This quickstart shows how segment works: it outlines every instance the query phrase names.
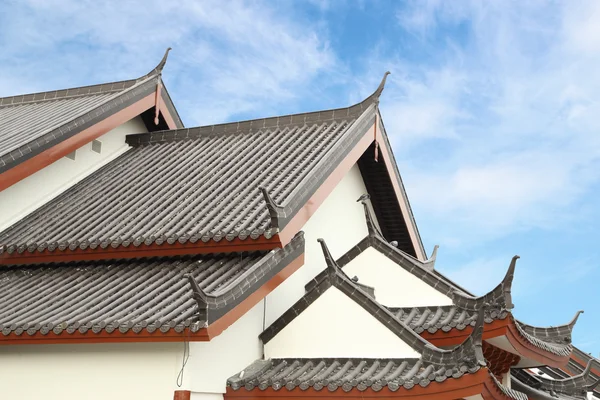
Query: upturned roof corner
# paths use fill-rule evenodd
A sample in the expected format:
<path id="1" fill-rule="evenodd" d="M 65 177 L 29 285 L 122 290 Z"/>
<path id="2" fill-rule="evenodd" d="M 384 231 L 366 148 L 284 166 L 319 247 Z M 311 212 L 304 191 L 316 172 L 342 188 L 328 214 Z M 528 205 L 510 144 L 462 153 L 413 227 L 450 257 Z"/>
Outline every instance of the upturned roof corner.
<path id="1" fill-rule="evenodd" d="M 269 194 L 265 187 L 259 187 L 262 194 L 268 210 L 271 221 L 271 229 L 272 229 L 278 232 L 281 228 L 280 223 L 280 218 L 282 217 L 282 213 L 283 207 L 276 203 L 272 197 Z"/>
<path id="2" fill-rule="evenodd" d="M 152 69 L 149 73 L 145 75 L 145 77 L 149 77 L 155 75 L 161 75 L 163 69 L 166 64 L 168 57 L 169 52 L 173 49 L 170 47 L 168 47 L 165 52 L 161 60 L 154 69 Z"/>
<path id="3" fill-rule="evenodd" d="M 572 330 L 577 322 L 580 315 L 584 313 L 584 310 L 578 310 L 572 320 L 567 324 L 571 329 Z"/>
<path id="4" fill-rule="evenodd" d="M 326 263 L 327 267 L 327 273 L 333 285 L 338 272 L 340 268 L 335 260 L 332 256 L 324 239 L 320 238 L 317 240 L 321 246 Z"/>
<path id="5" fill-rule="evenodd" d="M 208 295 L 200 288 L 198 284 L 194 278 L 191 274 L 185 274 L 183 277 L 187 279 L 192 290 L 192 298 L 196 301 L 199 310 L 206 310 L 208 307 Z"/>
<path id="6" fill-rule="evenodd" d="M 454 304 L 458 307 L 466 310 L 475 311 L 481 308 L 487 303 L 493 308 L 498 308 L 501 310 L 510 310 L 515 307 L 512 301 L 512 294 L 511 292 L 514 273 L 516 266 L 516 262 L 520 257 L 516 254 L 512 259 L 508 269 L 502 281 L 492 290 L 483 296 L 477 297 L 471 297 L 458 291 L 453 292 L 452 297 Z"/>
<path id="7" fill-rule="evenodd" d="M 392 74 L 390 73 L 392 72 L 386 71 L 378 87 L 375 91 L 371 96 L 371 98 L 375 104 L 379 104 L 379 99 L 384 89 L 388 75 Z"/>
<path id="8" fill-rule="evenodd" d="M 450 350 L 443 351 L 431 345 L 427 345 L 423 354 L 423 359 L 429 361 L 434 360 L 443 365 L 464 364 L 473 369 L 487 366 L 483 353 L 482 340 L 484 329 L 484 311 L 485 305 L 478 310 L 478 315 L 475 324 L 471 333 L 461 344 Z"/>
<path id="9" fill-rule="evenodd" d="M 379 229 L 372 214 L 367 201 L 370 196 L 366 195 L 362 195 L 359 200 L 363 206 L 364 210 L 367 227 L 368 231 L 368 235 L 372 237 L 375 236 L 379 237 L 382 239 L 384 239 L 382 232 Z"/>

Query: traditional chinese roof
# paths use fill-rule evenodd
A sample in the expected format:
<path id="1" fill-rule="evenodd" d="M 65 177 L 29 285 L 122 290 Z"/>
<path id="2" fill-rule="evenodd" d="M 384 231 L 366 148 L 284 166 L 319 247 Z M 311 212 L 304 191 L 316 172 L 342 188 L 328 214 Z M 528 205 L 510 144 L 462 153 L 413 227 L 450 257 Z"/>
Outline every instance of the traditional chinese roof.
<path id="1" fill-rule="evenodd" d="M 341 269 L 331 255 L 324 239 L 319 239 L 327 265 L 326 273 L 318 275 L 316 284 L 299 300 L 259 336 L 264 343 L 268 342 L 294 319 L 306 309 L 326 291 L 332 287 L 337 288 L 367 311 L 423 357 L 424 361 L 438 365 L 449 365 L 467 359 L 476 364 L 485 365 L 481 348 L 481 334 L 478 327 L 483 328 L 483 318 L 479 319 L 471 334 L 463 343 L 451 350 L 445 350 L 436 348 L 431 345 L 398 319 L 388 310 L 375 300 L 373 296 L 361 286 L 348 277 Z"/>
<path id="2" fill-rule="evenodd" d="M 375 300 L 371 294 L 345 275 L 332 257 L 324 241 L 319 239 L 328 265 L 324 275 L 320 273 L 311 289 L 293 306 L 259 336 L 266 343 L 326 291 L 333 287 L 337 288 L 366 310 L 422 356 L 420 358 L 392 359 L 325 358 L 321 359 L 281 359 L 259 360 L 228 380 L 228 385 L 232 391 L 275 390 L 286 389 L 290 391 L 299 390 L 313 390 L 320 391 L 326 387 L 329 392 L 340 390 L 347 392 L 357 389 L 360 393 L 369 390 L 376 392 L 386 389 L 392 392 L 410 390 L 416 387 L 427 388 L 432 384 L 444 382 L 449 379 L 457 380 L 466 375 L 480 374 L 493 383 L 493 390 L 502 398 L 525 400 L 524 396 L 501 385 L 487 369 L 482 350 L 483 314 L 481 313 L 471 334 L 463 343 L 450 350 L 439 349 L 425 341 L 406 325 L 394 318 L 392 314 Z"/>
<path id="3" fill-rule="evenodd" d="M 166 58 L 166 54 L 160 64 L 148 74 L 136 79 L 90 86 L 0 98 L 0 173 L 9 170 L 16 165 L 69 138 L 109 116 L 132 104 L 155 91 Z M 165 102 L 178 126 L 183 126 L 171 101 L 165 88 Z"/>
<path id="4" fill-rule="evenodd" d="M 13 266 L 0 270 L 0 340 L 16 341 L 20 339 L 42 340 L 61 337 L 66 340 L 77 336 L 83 341 L 114 334 L 119 337 L 132 334 L 150 337 L 154 334 L 179 337 L 190 336 L 209 326 L 237 306 L 304 253 L 304 240 L 301 232 L 286 248 L 263 252 L 216 254 L 182 257 L 122 260 L 85 261 L 37 266 Z"/>
<path id="5" fill-rule="evenodd" d="M 514 380 L 523 392 L 528 393 L 532 399 L 542 399 L 563 398 L 568 399 L 575 398 L 582 399 L 586 398 L 587 393 L 593 391 L 600 382 L 599 378 L 594 378 L 591 373 L 592 363 L 591 360 L 585 369 L 579 374 L 562 378 L 548 378 L 541 375 L 536 375 L 525 369 L 512 371 L 512 376 Z"/>
<path id="6" fill-rule="evenodd" d="M 220 242 L 238 244 L 242 241 L 262 243 L 262 249 L 279 246 L 278 237 L 291 220 L 359 142 L 369 144 L 374 138 L 365 136 L 378 116 L 376 105 L 383 86 L 383 82 L 376 92 L 361 103 L 347 108 L 202 127 L 128 136 L 128 142 L 133 148 L 0 234 L 0 251 L 15 259 L 20 254 L 34 263 L 37 255 L 55 255 L 61 253 L 85 253 L 156 248 L 197 247 L 206 243 L 210 246 Z M 408 229 L 404 221 L 402 227 L 393 228 L 408 236 Z M 300 229 L 302 225 L 294 226 L 290 238 Z"/>

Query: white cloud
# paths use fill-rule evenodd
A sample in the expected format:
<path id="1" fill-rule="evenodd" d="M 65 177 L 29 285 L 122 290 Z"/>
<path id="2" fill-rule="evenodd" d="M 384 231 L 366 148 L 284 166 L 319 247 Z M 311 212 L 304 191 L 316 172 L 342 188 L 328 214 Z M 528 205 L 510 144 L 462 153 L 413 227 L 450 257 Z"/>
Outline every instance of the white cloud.
<path id="1" fill-rule="evenodd" d="M 169 46 L 174 48 L 164 75 L 171 93 L 181 89 L 187 95 L 177 105 L 191 124 L 205 124 L 223 121 L 236 114 L 269 108 L 283 100 L 290 101 L 308 91 L 311 81 L 335 65 L 335 57 L 315 25 L 298 18 L 293 9 L 262 2 L 179 1 L 165 2 L 154 0 L 140 2 L 109 2 L 62 0 L 45 2 L 30 0 L 5 6 L 0 22 L 4 30 L 0 42 L 3 46 L 1 77 L 12 84 L 1 85 L 3 95 L 21 93 L 25 90 L 46 90 L 140 76 L 151 69 L 160 59 L 165 48 Z M 28 68 L 17 68 L 24 63 Z"/>
<path id="2" fill-rule="evenodd" d="M 442 243 L 454 246 L 475 245 L 525 229 L 554 227 L 565 223 L 566 218 L 579 219 L 585 218 L 574 206 L 600 179 L 597 173 L 600 162 L 600 77 L 596 71 L 600 57 L 600 4 L 596 2 L 578 2 L 572 7 L 563 3 L 531 2 L 508 5 L 504 2 L 441 2 L 433 1 L 410 3 L 398 13 L 399 23 L 416 38 L 415 47 L 426 49 L 426 56 L 379 53 L 372 65 L 384 63 L 401 77 L 391 82 L 382 101 L 383 116 L 400 162 L 410 197 L 420 222 L 435 221 L 436 232 L 427 235 L 442 239 Z"/>

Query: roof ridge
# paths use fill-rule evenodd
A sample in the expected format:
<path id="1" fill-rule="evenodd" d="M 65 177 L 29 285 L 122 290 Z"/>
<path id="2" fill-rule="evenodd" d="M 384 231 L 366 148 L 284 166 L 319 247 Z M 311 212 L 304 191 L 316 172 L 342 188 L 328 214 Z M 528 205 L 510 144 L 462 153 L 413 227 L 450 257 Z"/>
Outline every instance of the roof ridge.
<path id="1" fill-rule="evenodd" d="M 237 121 L 177 129 L 127 135 L 127 143 L 134 146 L 198 137 L 215 134 L 235 133 L 241 131 L 265 129 L 274 127 L 281 128 L 292 126 L 302 126 L 317 122 L 349 120 L 358 118 L 373 104 L 378 104 L 380 96 L 383 90 L 388 73 L 387 71 L 379 86 L 373 93 L 363 100 L 350 106 L 330 109 L 288 114 Z M 183 131 L 186 135 L 180 135 Z"/>
<path id="2" fill-rule="evenodd" d="M 170 46 L 166 51 L 162 59 L 157 66 L 148 73 L 140 77 L 132 79 L 89 85 L 79 86 L 69 88 L 38 92 L 10 96 L 4 97 L 0 97 L 0 107 L 5 107 L 15 105 L 21 105 L 29 103 L 79 97 L 87 95 L 111 93 L 121 91 L 127 89 L 144 80 L 161 74 L 167 59 L 168 54 L 171 49 Z"/>

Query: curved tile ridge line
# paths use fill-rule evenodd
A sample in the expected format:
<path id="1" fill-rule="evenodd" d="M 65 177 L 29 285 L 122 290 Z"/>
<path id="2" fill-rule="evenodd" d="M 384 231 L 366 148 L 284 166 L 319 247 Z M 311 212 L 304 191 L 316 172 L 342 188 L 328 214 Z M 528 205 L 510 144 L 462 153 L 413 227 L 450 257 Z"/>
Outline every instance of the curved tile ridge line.
<path id="1" fill-rule="evenodd" d="M 515 320 L 522 330 L 535 337 L 541 340 L 556 342 L 554 343 L 570 344 L 572 340 L 572 332 L 579 317 L 584 311 L 582 310 L 578 310 L 572 320 L 567 324 L 557 326 L 541 327 L 535 327 L 517 320 Z"/>
<path id="2" fill-rule="evenodd" d="M 379 228 L 373 215 L 368 205 L 367 200 L 371 197 L 367 194 L 363 194 L 359 200 L 363 206 L 369 237 L 376 237 L 387 244 L 387 241 Z M 429 271 L 433 271 L 439 247 L 439 245 L 435 245 L 431 255 L 425 262 L 421 261 L 408 254 L 398 250 L 405 258 L 408 257 L 409 261 Z M 391 242 L 390 245 L 395 248 L 397 248 L 397 243 Z"/>
<path id="3" fill-rule="evenodd" d="M 572 351 L 572 345 L 569 343 L 557 343 L 550 341 L 546 339 L 539 338 L 530 334 L 523 330 L 519 323 L 511 316 L 512 321 L 514 326 L 519 334 L 527 341 L 531 344 L 541 349 L 549 352 L 556 355 L 561 356 L 570 356 Z"/>
<path id="4" fill-rule="evenodd" d="M 237 300 L 247 294 L 250 288 L 251 288 L 266 278 L 270 278 L 275 266 L 286 260 L 290 261 L 304 251 L 304 232 L 300 231 L 286 247 L 272 250 L 249 270 L 235 278 L 224 287 L 219 288 L 216 292 L 210 294 L 203 291 L 193 277 L 187 273 L 184 277 L 187 279 L 192 291 L 192 296 L 196 302 L 198 309 L 198 313 L 202 316 L 206 315 L 206 323 L 209 324 L 223 315 L 237 304 Z"/>
<path id="5" fill-rule="evenodd" d="M 557 392 L 572 395 L 580 395 L 592 390 L 600 383 L 600 379 L 592 379 L 591 375 L 592 361 L 589 361 L 586 367 L 582 373 L 567 378 L 559 379 L 549 379 L 542 376 L 536 376 L 540 383 L 540 388 L 549 392 Z"/>
<path id="6" fill-rule="evenodd" d="M 511 375 L 511 386 L 521 392 L 525 394 L 530 398 L 534 399 L 555 400 L 559 400 L 562 398 L 556 393 L 553 394 L 545 392 L 537 387 L 531 386 L 521 380 L 520 377 L 516 377 L 515 375 Z M 568 399 L 579 399 L 584 400 L 587 398 L 584 396 L 578 396 L 576 397 L 571 397 Z"/>
<path id="7" fill-rule="evenodd" d="M 517 254 L 512 259 L 504 278 L 497 286 L 485 295 L 478 297 L 471 297 L 457 291 L 453 292 L 452 295 L 453 303 L 458 307 L 466 310 L 475 311 L 481 309 L 485 303 L 490 305 L 490 307 L 499 308 L 502 310 L 509 310 L 513 308 L 511 289 L 516 265 L 516 261 L 520 258 Z"/>
<path id="8" fill-rule="evenodd" d="M 216 134 L 233 133 L 241 131 L 250 131 L 277 127 L 282 129 L 287 126 L 310 124 L 316 121 L 324 121 L 340 119 L 347 119 L 351 117 L 357 118 L 372 106 L 376 105 L 385 86 L 386 78 L 388 73 L 387 71 L 378 88 L 364 100 L 348 107 L 279 116 L 270 117 L 234 122 L 164 131 L 127 135 L 127 143 L 133 146 L 137 146 L 173 140 L 178 140 L 175 138 L 185 138 L 187 139 Z M 165 135 L 168 131 L 169 135 Z"/>
<path id="9" fill-rule="evenodd" d="M 38 133 L 25 145 L 11 147 L 4 152 L 5 155 L 12 154 L 27 144 L 36 143 L 48 135 L 46 142 L 54 141 L 58 137 L 71 137 L 76 132 L 78 132 L 78 127 L 82 126 L 89 121 L 96 121 L 102 116 L 114 109 L 122 103 L 126 103 L 130 99 L 126 99 L 117 104 L 119 98 L 131 92 L 131 98 L 136 98 L 150 93 L 155 87 L 154 83 L 161 81 L 160 71 L 156 73 L 158 66 L 148 74 L 136 79 L 109 84 L 100 85 L 100 87 L 121 87 L 121 89 L 116 91 L 112 90 L 107 90 L 111 95 L 93 107 L 66 120 L 49 127 L 43 131 Z M 73 90 L 82 95 L 90 94 L 81 91 Z M 8 169 L 5 164 L 0 170 L 2 172 Z M 149 83 L 151 83 L 151 88 L 144 87 Z M 57 96 L 51 100 L 63 98 Z M 87 88 L 89 89 L 98 87 L 98 85 Z M 14 158 L 18 159 L 20 155 Z M 68 88 L 65 92 L 69 92 Z"/>
<path id="10" fill-rule="evenodd" d="M 317 239 L 321 246 L 327 266 L 327 277 L 331 284 L 351 298 L 387 327 L 414 350 L 420 353 L 424 362 L 446 367 L 454 367 L 460 364 L 464 364 L 470 369 L 486 366 L 482 348 L 482 339 L 484 319 L 483 309 L 479 314 L 477 321 L 469 337 L 462 343 L 453 349 L 449 350 L 441 349 L 434 346 L 397 318 L 386 308 L 379 303 L 348 277 L 336 263 L 323 239 Z"/>

